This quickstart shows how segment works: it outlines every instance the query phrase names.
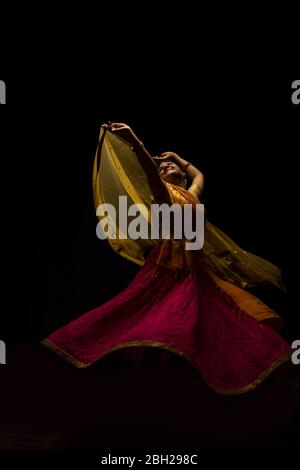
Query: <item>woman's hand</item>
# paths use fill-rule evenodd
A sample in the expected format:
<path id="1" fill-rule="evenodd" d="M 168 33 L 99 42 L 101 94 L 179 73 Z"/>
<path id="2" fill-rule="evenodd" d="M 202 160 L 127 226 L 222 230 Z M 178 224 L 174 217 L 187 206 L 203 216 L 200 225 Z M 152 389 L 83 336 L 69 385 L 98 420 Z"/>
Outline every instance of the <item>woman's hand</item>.
<path id="1" fill-rule="evenodd" d="M 133 132 L 129 126 L 123 123 L 111 123 L 107 124 L 104 124 L 101 126 L 107 129 L 111 132 L 119 136 L 125 140 L 131 143 L 135 136 Z"/>
<path id="2" fill-rule="evenodd" d="M 158 164 L 164 161 L 170 161 L 170 160 L 174 162 L 175 163 L 180 159 L 179 155 L 173 152 L 165 152 L 158 156 L 152 158 L 158 163 Z"/>

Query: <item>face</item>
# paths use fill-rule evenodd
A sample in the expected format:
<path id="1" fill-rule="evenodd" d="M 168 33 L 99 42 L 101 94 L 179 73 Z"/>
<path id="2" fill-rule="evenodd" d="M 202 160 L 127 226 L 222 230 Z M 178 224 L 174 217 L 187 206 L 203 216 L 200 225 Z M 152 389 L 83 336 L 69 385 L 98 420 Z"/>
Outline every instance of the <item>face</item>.
<path id="1" fill-rule="evenodd" d="M 160 164 L 159 168 L 159 172 L 162 179 L 168 182 L 172 183 L 182 179 L 183 178 L 183 174 L 181 170 L 178 165 L 171 161 L 165 161 Z"/>

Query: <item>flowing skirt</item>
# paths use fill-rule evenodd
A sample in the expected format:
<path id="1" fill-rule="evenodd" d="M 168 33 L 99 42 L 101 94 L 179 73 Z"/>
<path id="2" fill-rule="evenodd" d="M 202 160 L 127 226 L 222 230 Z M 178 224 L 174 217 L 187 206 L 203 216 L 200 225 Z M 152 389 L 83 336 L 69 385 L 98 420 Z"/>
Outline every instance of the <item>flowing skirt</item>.
<path id="1" fill-rule="evenodd" d="M 249 305 L 261 305 L 264 312 L 271 311 L 255 297 L 239 288 L 225 283 L 212 273 L 204 263 L 200 261 L 197 270 L 191 275 L 174 276 L 174 272 L 166 268 L 162 268 L 155 275 L 155 269 L 160 250 L 158 245 L 150 253 L 145 264 L 127 288 L 108 302 L 90 311 L 54 332 L 41 342 L 46 346 L 77 367 L 87 367 L 114 351 L 124 348 L 152 346 L 168 350 L 181 356 L 197 369 L 205 383 L 218 392 L 228 394 L 238 394 L 252 390 L 280 365 L 289 360 L 292 352 L 290 345 L 269 325 L 257 320 L 249 312 Z M 242 302 L 237 299 L 240 291 Z"/>

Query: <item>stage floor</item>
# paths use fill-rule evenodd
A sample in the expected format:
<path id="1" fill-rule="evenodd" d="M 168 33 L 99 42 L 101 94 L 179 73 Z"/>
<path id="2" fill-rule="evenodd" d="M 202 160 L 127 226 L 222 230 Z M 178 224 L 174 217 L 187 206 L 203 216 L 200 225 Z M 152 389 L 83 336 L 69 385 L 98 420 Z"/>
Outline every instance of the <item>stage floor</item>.
<path id="1" fill-rule="evenodd" d="M 139 366 L 131 365 L 112 355 L 90 368 L 77 370 L 37 343 L 7 344 L 7 364 L 1 367 L 1 402 L 0 451 L 88 450 L 111 451 L 115 449 L 211 449 L 290 449 L 300 447 L 300 391 L 296 386 L 270 378 L 250 394 L 233 397 L 221 396 L 212 391 L 203 383 L 195 370 L 181 358 L 162 364 L 152 358 Z"/>

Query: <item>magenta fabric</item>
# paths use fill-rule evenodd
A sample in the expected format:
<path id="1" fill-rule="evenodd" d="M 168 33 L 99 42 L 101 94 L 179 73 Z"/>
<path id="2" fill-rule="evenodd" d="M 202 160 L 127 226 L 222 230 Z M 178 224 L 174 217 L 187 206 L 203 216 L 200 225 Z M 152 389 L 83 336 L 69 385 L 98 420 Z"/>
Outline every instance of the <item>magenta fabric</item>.
<path id="1" fill-rule="evenodd" d="M 82 316 L 56 331 L 47 338 L 48 342 L 65 352 L 83 365 L 89 365 L 98 360 L 111 349 L 129 342 L 141 342 L 160 343 L 168 349 L 181 353 L 197 368 L 205 382 L 213 388 L 222 392 L 237 393 L 253 388 L 279 363 L 291 352 L 290 345 L 268 326 L 260 324 L 256 320 L 240 311 L 220 292 L 207 272 L 204 263 L 199 262 L 197 272 L 192 276 L 185 275 L 176 279 L 172 271 L 162 268 L 158 275 L 154 276 L 154 270 L 160 250 L 158 245 L 151 252 L 144 266 L 126 289 L 117 296 L 106 303 L 86 313 Z"/>

